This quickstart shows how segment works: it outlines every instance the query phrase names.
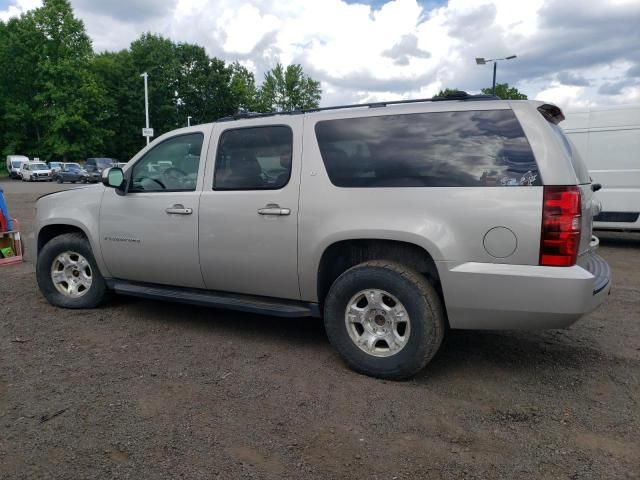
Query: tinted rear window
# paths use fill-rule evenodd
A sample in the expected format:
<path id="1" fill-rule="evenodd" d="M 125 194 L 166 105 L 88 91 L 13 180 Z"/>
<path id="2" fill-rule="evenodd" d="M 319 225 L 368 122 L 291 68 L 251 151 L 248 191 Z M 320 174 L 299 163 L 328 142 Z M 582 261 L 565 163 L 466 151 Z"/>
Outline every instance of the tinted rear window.
<path id="1" fill-rule="evenodd" d="M 315 128 L 321 154 L 331 182 L 339 187 L 406 187 L 497 186 L 542 185 L 533 154 L 521 127 L 512 111 L 508 110 L 441 112 L 331 120 L 318 122 Z"/>

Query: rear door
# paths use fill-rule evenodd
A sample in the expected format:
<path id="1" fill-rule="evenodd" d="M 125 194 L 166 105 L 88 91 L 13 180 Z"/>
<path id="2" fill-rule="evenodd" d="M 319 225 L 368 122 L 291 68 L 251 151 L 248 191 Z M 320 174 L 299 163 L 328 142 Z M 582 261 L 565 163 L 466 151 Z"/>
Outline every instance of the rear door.
<path id="1" fill-rule="evenodd" d="M 214 165 L 214 169 L 208 168 L 200 203 L 199 232 L 200 263 L 205 284 L 208 289 L 299 300 L 298 270 L 297 266 L 298 204 L 302 149 L 302 116 L 283 117 L 274 122 L 274 117 L 215 124 L 207 165 Z"/>

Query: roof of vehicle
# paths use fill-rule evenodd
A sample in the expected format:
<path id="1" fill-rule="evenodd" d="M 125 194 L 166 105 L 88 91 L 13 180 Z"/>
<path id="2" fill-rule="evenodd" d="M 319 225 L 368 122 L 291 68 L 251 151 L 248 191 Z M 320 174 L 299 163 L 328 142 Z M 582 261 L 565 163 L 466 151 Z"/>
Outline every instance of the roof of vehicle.
<path id="1" fill-rule="evenodd" d="M 400 105 L 423 104 L 432 102 L 455 101 L 459 102 L 480 101 L 495 101 L 500 100 L 497 96 L 483 94 L 471 95 L 466 92 L 460 91 L 455 91 L 443 96 L 436 96 L 431 98 L 421 99 L 411 99 L 375 102 L 369 103 L 353 104 L 314 108 L 310 109 L 286 111 L 281 112 L 263 113 L 249 112 L 243 111 L 231 116 L 221 118 L 218 122 L 222 122 L 246 119 L 262 118 L 283 115 L 290 115 L 313 114 L 313 113 L 362 108 L 380 108 L 390 106 Z"/>

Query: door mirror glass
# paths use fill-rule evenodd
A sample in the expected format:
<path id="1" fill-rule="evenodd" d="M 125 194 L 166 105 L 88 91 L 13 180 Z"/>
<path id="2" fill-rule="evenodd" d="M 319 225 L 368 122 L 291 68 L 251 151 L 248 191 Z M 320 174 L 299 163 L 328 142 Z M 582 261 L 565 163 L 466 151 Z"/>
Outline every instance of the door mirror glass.
<path id="1" fill-rule="evenodd" d="M 102 173 L 102 181 L 105 186 L 118 189 L 122 189 L 124 182 L 124 174 L 122 170 L 118 167 L 106 168 Z"/>

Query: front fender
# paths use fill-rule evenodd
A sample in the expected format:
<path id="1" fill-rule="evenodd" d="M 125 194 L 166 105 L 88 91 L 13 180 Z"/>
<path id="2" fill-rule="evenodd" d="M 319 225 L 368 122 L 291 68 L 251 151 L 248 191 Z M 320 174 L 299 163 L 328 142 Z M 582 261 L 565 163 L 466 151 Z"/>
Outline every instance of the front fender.
<path id="1" fill-rule="evenodd" d="M 100 208 L 105 187 L 99 184 L 92 186 L 68 190 L 44 196 L 39 199 L 36 204 L 36 219 L 34 231 L 37 249 L 40 244 L 40 236 L 43 229 L 52 226 L 69 226 L 81 230 L 87 238 L 100 271 L 104 277 L 111 277 L 110 273 L 104 261 L 100 245 L 99 228 Z"/>

